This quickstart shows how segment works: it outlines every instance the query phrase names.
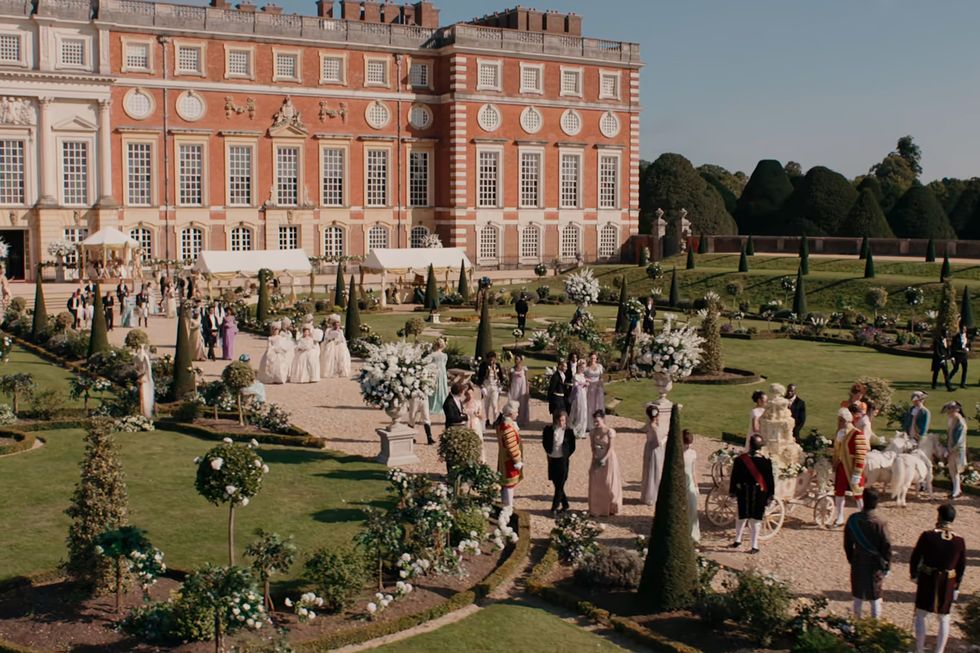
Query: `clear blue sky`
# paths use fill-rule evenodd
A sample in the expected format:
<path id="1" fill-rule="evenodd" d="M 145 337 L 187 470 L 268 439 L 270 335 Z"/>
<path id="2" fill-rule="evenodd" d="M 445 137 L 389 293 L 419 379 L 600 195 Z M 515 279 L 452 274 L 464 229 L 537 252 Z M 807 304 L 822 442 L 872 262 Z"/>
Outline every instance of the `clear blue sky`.
<path id="1" fill-rule="evenodd" d="M 980 176 L 980 0 L 661 0 L 522 0 L 523 5 L 582 14 L 586 36 L 638 42 L 645 65 L 641 81 L 643 158 L 652 159 L 664 152 L 679 152 L 696 164 L 713 163 L 750 173 L 759 158 L 800 161 L 804 169 L 823 164 L 850 177 L 864 172 L 893 148 L 900 135 L 911 134 L 923 150 L 924 179 Z M 515 0 L 435 0 L 445 25 L 518 4 Z M 314 13 L 313 0 L 280 0 L 287 12 Z"/>

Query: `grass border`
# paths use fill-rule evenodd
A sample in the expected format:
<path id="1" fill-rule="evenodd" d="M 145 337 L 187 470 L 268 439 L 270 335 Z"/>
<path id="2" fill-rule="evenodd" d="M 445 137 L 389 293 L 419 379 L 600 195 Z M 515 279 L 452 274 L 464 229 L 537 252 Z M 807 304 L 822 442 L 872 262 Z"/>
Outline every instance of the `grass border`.
<path id="1" fill-rule="evenodd" d="M 543 557 L 532 569 L 526 581 L 526 592 L 547 602 L 576 612 L 601 625 L 606 626 L 642 645 L 660 653 L 700 653 L 700 650 L 664 636 L 630 619 L 616 615 L 572 594 L 542 581 L 558 563 L 557 550 L 550 544 Z"/>
<path id="2" fill-rule="evenodd" d="M 361 644 L 382 637 L 412 628 L 470 605 L 486 596 L 514 574 L 527 559 L 531 544 L 530 527 L 530 517 L 526 512 L 516 511 L 511 522 L 513 528 L 515 520 L 519 537 L 518 541 L 504 560 L 498 567 L 481 581 L 469 589 L 461 591 L 424 611 L 404 616 L 393 621 L 372 623 L 362 626 L 342 630 L 318 639 L 294 643 L 296 650 L 305 653 L 321 653 L 346 646 Z"/>

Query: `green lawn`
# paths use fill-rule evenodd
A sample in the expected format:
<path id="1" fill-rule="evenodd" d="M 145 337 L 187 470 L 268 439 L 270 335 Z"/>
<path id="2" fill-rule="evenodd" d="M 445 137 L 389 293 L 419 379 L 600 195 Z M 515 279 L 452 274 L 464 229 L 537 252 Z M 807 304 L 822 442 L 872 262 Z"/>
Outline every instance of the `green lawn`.
<path id="1" fill-rule="evenodd" d="M 39 389 L 52 388 L 56 390 L 67 407 L 80 408 L 83 403 L 79 400 L 74 400 L 69 397 L 69 386 L 68 382 L 72 374 L 66 370 L 50 363 L 39 357 L 19 347 L 15 346 L 11 351 L 8 362 L 0 365 L 0 376 L 21 373 L 28 373 L 33 376 Z M 21 410 L 28 410 L 30 401 L 21 401 Z M 1 399 L 6 403 L 10 404 L 10 397 L 4 395 Z"/>
<path id="2" fill-rule="evenodd" d="M 574 653 L 590 651 L 600 653 L 622 652 L 624 649 L 561 619 L 542 609 L 516 604 L 492 604 L 461 621 L 431 632 L 373 649 L 380 653 L 458 653 L 462 651 L 477 653 L 511 653 L 532 650 L 536 653 Z"/>
<path id="3" fill-rule="evenodd" d="M 259 451 L 271 468 L 261 491 L 248 506 L 236 511 L 238 553 L 258 527 L 295 537 L 302 555 L 322 545 L 348 543 L 360 524 L 363 507 L 384 503 L 385 471 L 381 466 L 352 457 L 302 448 L 262 446 Z M 117 435 L 129 490 L 131 523 L 147 530 L 153 543 L 165 552 L 168 564 L 184 569 L 210 561 L 227 563 L 227 508 L 209 505 L 194 489 L 195 467 L 193 460 L 216 443 L 170 431 Z M 47 445 L 37 450 L 0 459 L 0 525 L 0 579 L 55 567 L 63 559 L 69 519 L 63 514 L 79 475 L 83 432 L 75 429 L 39 432 Z"/>

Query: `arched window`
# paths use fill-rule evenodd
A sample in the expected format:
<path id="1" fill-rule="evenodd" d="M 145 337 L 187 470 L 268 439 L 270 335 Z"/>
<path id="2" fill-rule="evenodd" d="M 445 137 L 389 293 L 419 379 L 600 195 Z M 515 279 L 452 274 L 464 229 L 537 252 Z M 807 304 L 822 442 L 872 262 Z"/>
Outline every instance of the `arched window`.
<path id="1" fill-rule="evenodd" d="M 252 230 L 247 227 L 241 226 L 232 228 L 230 235 L 230 251 L 250 251 L 253 249 L 252 238 Z"/>
<path id="2" fill-rule="evenodd" d="M 180 252 L 182 260 L 195 260 L 200 252 L 203 248 L 204 238 L 204 229 L 196 227 L 190 227 L 182 230 L 180 234 Z"/>
<path id="3" fill-rule="evenodd" d="M 560 257 L 563 259 L 574 259 L 580 252 L 580 244 L 581 240 L 579 226 L 570 224 L 562 228 L 560 243 Z"/>
<path id="4" fill-rule="evenodd" d="M 541 235 L 540 228 L 534 225 L 530 225 L 521 230 L 520 249 L 520 255 L 522 259 L 531 259 L 540 260 L 541 254 Z"/>
<path id="5" fill-rule="evenodd" d="M 340 257 L 344 255 L 344 232 L 342 228 L 337 226 L 331 226 L 325 228 L 323 232 L 323 256 L 336 257 Z"/>
<path id="6" fill-rule="evenodd" d="M 601 258 L 610 258 L 615 256 L 618 248 L 618 229 L 614 224 L 608 223 L 602 227 L 599 233 L 598 244 L 598 256 Z"/>
<path id="7" fill-rule="evenodd" d="M 426 246 L 425 241 L 429 234 L 429 230 L 424 226 L 412 226 L 410 233 L 410 247 L 415 248 L 422 248 Z"/>
<path id="8" fill-rule="evenodd" d="M 496 260 L 499 256 L 499 233 L 497 227 L 490 225 L 486 225 L 480 229 L 478 241 L 478 259 L 483 260 Z"/>
<path id="9" fill-rule="evenodd" d="M 388 247 L 389 237 L 388 229 L 384 226 L 376 223 L 368 232 L 368 236 L 367 240 L 368 250 Z"/>
<path id="10" fill-rule="evenodd" d="M 147 261 L 153 258 L 152 239 L 152 233 L 150 229 L 143 227 L 138 227 L 130 230 L 129 237 L 140 245 L 140 257 L 142 261 Z"/>

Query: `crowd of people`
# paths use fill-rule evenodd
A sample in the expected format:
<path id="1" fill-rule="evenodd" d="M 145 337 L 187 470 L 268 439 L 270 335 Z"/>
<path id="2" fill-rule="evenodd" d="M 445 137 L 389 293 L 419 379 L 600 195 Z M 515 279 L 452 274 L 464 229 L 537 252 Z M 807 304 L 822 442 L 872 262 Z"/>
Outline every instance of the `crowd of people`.
<path id="1" fill-rule="evenodd" d="M 302 322 L 295 324 L 288 317 L 271 324 L 266 349 L 260 361 L 257 376 L 260 381 L 267 384 L 304 383 L 317 383 L 322 378 L 340 377 L 348 379 L 351 375 L 351 357 L 339 315 L 333 313 L 317 327 L 312 315 L 306 315 Z M 210 312 L 205 318 L 205 332 L 211 329 L 211 324 L 217 322 L 217 316 Z"/>

